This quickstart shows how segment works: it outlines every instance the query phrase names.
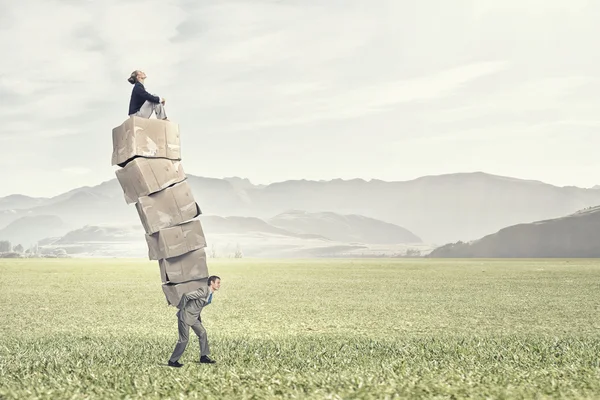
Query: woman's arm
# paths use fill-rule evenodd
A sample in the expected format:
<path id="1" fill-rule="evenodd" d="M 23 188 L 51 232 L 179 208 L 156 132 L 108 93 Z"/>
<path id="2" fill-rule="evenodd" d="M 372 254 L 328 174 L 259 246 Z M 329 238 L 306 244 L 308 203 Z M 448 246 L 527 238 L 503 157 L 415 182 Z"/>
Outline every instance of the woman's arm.
<path id="1" fill-rule="evenodd" d="M 155 103 L 160 103 L 161 101 L 160 97 L 151 95 L 150 93 L 145 90 L 144 86 L 140 84 L 136 84 L 133 90 L 136 95 L 141 97 L 150 102 Z"/>

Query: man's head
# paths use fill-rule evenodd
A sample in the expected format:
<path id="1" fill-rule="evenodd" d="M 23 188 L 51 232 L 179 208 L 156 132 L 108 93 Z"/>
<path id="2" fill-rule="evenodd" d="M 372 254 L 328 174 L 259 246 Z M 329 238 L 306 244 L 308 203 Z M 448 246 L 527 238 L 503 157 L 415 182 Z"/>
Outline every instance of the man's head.
<path id="1" fill-rule="evenodd" d="M 208 278 L 208 286 L 214 290 L 219 290 L 220 286 L 220 277 L 216 276 L 217 275 L 213 275 Z"/>
<path id="2" fill-rule="evenodd" d="M 137 70 L 136 70 L 132 72 L 130 78 L 129 76 L 128 81 L 132 84 L 136 84 L 134 83 L 138 82 L 144 83 L 145 78 L 146 80 L 146 75 L 143 71 Z"/>

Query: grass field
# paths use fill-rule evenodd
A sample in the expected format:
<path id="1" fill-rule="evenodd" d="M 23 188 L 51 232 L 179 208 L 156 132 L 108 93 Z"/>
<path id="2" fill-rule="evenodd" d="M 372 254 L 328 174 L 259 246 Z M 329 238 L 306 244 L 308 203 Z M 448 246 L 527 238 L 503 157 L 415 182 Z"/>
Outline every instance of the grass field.
<path id="1" fill-rule="evenodd" d="M 354 260 L 264 261 L 244 259 L 210 260 L 210 272 L 222 276 L 222 288 L 202 314 L 216 365 L 198 364 L 198 343 L 193 333 L 180 370 L 165 366 L 177 339 L 176 309 L 167 307 L 161 290 L 157 262 L 141 260 L 0 260 L 0 399 L 59 398 L 211 398 L 254 399 L 283 398 L 346 399 L 427 398 L 446 399 L 469 398 L 600 398 L 600 260 Z"/>

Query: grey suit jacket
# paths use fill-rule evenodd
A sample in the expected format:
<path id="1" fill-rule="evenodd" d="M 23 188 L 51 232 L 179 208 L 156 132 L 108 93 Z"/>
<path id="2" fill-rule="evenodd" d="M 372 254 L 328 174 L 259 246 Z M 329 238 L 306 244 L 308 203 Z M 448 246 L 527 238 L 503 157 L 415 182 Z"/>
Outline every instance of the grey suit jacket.
<path id="1" fill-rule="evenodd" d="M 211 292 L 208 286 L 203 286 L 197 290 L 184 294 L 181 299 L 178 305 L 179 310 L 177 314 L 178 318 L 187 324 L 192 325 L 200 319 L 200 315 L 203 308 L 207 303 Z"/>

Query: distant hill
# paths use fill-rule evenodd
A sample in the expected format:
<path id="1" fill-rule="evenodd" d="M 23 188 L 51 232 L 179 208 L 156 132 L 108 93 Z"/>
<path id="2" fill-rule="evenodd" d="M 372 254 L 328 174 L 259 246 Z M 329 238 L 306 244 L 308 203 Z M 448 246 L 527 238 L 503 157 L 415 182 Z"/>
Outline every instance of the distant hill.
<path id="1" fill-rule="evenodd" d="M 309 213 L 334 212 L 341 215 L 360 215 L 396 225 L 407 230 L 427 243 L 439 244 L 476 239 L 511 225 L 561 217 L 583 208 L 600 204 L 600 190 L 571 187 L 558 187 L 540 182 L 497 176 L 479 172 L 429 176 L 403 182 L 367 181 L 361 179 L 320 181 L 297 180 L 263 185 L 255 185 L 243 178 L 214 179 L 195 176 L 186 171 L 194 195 L 204 215 L 255 217 L 267 221 L 277 215 L 293 210 L 303 210 Z M 26 199 L 22 206 L 11 199 L 11 209 L 0 210 L 0 230 L 19 217 L 37 215 L 55 215 L 71 226 L 118 224 L 140 224 L 134 205 L 125 204 L 123 192 L 116 178 L 96 186 L 78 188 L 52 198 L 36 201 L 34 207 Z"/>
<path id="2" fill-rule="evenodd" d="M 267 233 L 298 238 L 308 238 L 329 239 L 320 235 L 308 233 L 309 232 L 299 233 L 277 227 L 261 219 L 253 217 L 245 217 L 233 216 L 229 217 L 209 216 L 201 216 L 201 220 L 205 234 L 241 234 L 255 232 Z"/>
<path id="3" fill-rule="evenodd" d="M 117 227 L 103 226 L 85 226 L 85 227 L 68 232 L 61 238 L 52 242 L 55 244 L 72 244 L 84 242 L 119 242 L 140 241 L 145 240 L 141 229 Z"/>
<path id="4" fill-rule="evenodd" d="M 343 215 L 332 212 L 311 213 L 298 210 L 293 210 L 276 216 L 267 221 L 271 224 L 298 233 L 309 233 L 318 234 L 333 240 L 350 243 L 352 242 L 378 244 L 417 243 L 422 243 L 421 239 L 406 229 L 393 224 L 359 215 Z"/>
<path id="5" fill-rule="evenodd" d="M 532 223 L 511 226 L 472 242 L 448 244 L 435 249 L 430 253 L 428 257 L 480 257 L 484 258 L 507 257 L 527 258 L 558 257 L 564 258 L 577 257 L 595 258 L 600 256 L 600 207 L 592 207 L 561 218 L 539 221 Z"/>
<path id="6" fill-rule="evenodd" d="M 400 238 L 396 235 L 396 240 L 387 244 L 381 244 L 377 233 L 370 237 L 368 227 L 360 238 L 362 243 L 350 243 L 340 239 L 334 240 L 319 234 L 312 234 L 310 230 L 321 230 L 318 217 L 313 215 L 303 226 L 305 232 L 296 232 L 276 226 L 259 218 L 234 216 L 226 217 L 204 215 L 199 217 L 205 233 L 210 252 L 216 251 L 220 256 L 227 256 L 240 247 L 246 257 L 337 257 L 346 255 L 361 256 L 403 255 L 408 248 L 417 249 L 426 252 L 431 251 L 431 246 L 419 243 L 413 244 L 399 242 Z M 114 226 L 88 226 L 68 232 L 63 237 L 50 237 L 40 242 L 43 248 L 62 248 L 72 255 L 136 257 L 147 257 L 147 249 L 143 228 L 139 224 Z M 374 224 L 376 231 L 377 226 L 383 224 L 390 233 L 397 231 L 381 221 L 367 219 L 366 225 Z M 329 213 L 328 218 L 337 221 L 343 221 L 345 216 Z M 361 221 L 361 216 L 352 216 L 351 220 Z M 406 232 L 401 228 L 397 227 L 402 234 Z M 357 228 L 350 225 L 349 229 Z"/>
<path id="7" fill-rule="evenodd" d="M 0 240 L 9 240 L 14 245 L 21 244 L 26 248 L 40 240 L 47 237 L 62 235 L 69 231 L 69 226 L 64 223 L 60 218 L 54 215 L 37 215 L 33 216 L 24 216 L 12 222 L 7 226 L 0 230 Z"/>
<path id="8" fill-rule="evenodd" d="M 34 207 L 40 205 L 49 199 L 45 198 L 35 198 L 18 194 L 15 194 L 0 198 L 0 210 L 4 210 L 25 209 Z"/>
<path id="9" fill-rule="evenodd" d="M 42 215 L 53 215 L 58 217 L 68 225 L 73 227 L 96 224 L 115 223 L 120 224 L 124 221 L 140 223 L 135 207 L 125 207 L 119 202 L 125 202 L 124 198 L 118 199 L 114 197 L 114 191 L 104 194 L 102 190 L 86 188 L 71 191 L 68 195 L 64 194 L 47 200 L 38 206 L 26 209 L 0 210 L 0 226 L 4 226 L 20 217 Z"/>
<path id="10" fill-rule="evenodd" d="M 246 178 L 234 177 L 227 177 L 222 179 L 230 183 L 234 188 L 234 189 L 245 190 L 251 188 L 262 188 L 266 186 L 267 185 L 257 185 L 253 184 L 250 180 Z"/>

